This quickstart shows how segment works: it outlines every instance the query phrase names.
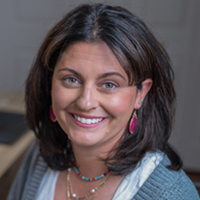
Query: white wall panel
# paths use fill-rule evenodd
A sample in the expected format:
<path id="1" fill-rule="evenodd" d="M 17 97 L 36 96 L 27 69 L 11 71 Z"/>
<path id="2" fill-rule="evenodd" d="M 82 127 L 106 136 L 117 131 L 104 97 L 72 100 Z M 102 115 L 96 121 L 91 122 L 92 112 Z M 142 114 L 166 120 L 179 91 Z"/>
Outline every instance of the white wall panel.
<path id="1" fill-rule="evenodd" d="M 52 4 L 52 0 L 15 0 L 14 4 L 15 12 L 17 19 L 22 20 L 33 21 L 37 20 L 39 23 L 46 18 L 50 17 L 49 16 L 52 12 L 53 7 Z"/>
<path id="2" fill-rule="evenodd" d="M 166 0 L 168 1 L 160 0 L 151 0 L 147 1 L 147 15 L 151 17 L 155 22 L 157 27 L 172 27 L 172 26 L 176 28 L 176 27 L 180 27 L 184 24 L 187 17 L 187 11 L 188 13 L 187 5 L 187 1 L 185 0 L 175 0 L 177 1 L 171 0 Z"/>

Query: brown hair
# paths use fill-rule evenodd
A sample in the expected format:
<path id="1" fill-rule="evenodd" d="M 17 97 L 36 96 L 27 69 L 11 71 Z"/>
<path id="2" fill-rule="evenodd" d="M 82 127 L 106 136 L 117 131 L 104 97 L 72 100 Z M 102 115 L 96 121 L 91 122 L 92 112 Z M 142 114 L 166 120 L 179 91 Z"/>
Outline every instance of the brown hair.
<path id="1" fill-rule="evenodd" d="M 40 48 L 33 66 L 27 79 L 26 86 L 26 102 L 27 112 L 26 114 L 29 127 L 33 130 L 40 142 L 40 150 L 45 160 L 52 169 L 63 170 L 67 168 L 71 165 L 71 146 L 67 145 L 69 140 L 66 133 L 62 130 L 57 122 L 51 122 L 49 115 L 49 108 L 51 105 L 51 83 L 54 68 L 60 57 L 69 45 L 82 41 L 90 43 L 95 42 L 105 42 L 113 52 L 119 61 L 129 77 L 130 84 L 136 84 L 140 90 L 143 81 L 149 77 L 154 81 L 152 87 L 144 100 L 142 107 L 137 112 L 138 118 L 137 127 L 132 135 L 126 130 L 121 141 L 116 148 L 111 151 L 107 159 L 104 159 L 109 169 L 119 175 L 130 173 L 144 156 L 146 152 L 154 152 L 159 150 L 165 153 L 171 161 L 170 169 L 177 170 L 181 169 L 182 163 L 179 157 L 172 149 L 167 142 L 171 133 L 175 109 L 175 93 L 173 85 L 173 72 L 169 62 L 168 56 L 163 48 L 143 22 L 137 17 L 128 11 L 120 7 L 113 7 L 102 4 L 85 4 L 77 7 L 70 12 L 50 30 Z M 113 164 L 116 168 L 112 168 Z"/>

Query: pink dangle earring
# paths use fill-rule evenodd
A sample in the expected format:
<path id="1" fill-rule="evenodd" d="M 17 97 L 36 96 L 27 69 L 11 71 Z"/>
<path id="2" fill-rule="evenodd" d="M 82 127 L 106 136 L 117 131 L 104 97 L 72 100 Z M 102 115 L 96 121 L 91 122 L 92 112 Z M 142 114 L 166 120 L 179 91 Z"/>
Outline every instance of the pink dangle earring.
<path id="1" fill-rule="evenodd" d="M 129 131 L 132 135 L 134 131 L 137 123 L 137 117 L 136 110 L 134 110 L 134 112 L 130 121 L 129 126 Z"/>
<path id="2" fill-rule="evenodd" d="M 132 135 L 134 131 L 137 123 L 137 117 L 136 110 L 134 110 L 134 112 L 130 121 L 129 127 L 129 131 Z M 140 101 L 137 103 L 140 104 L 143 102 L 141 98 Z"/>
<path id="3" fill-rule="evenodd" d="M 52 106 L 50 106 L 50 112 L 49 110 L 50 114 L 50 117 L 53 122 L 56 122 L 56 118 L 53 111 Z"/>

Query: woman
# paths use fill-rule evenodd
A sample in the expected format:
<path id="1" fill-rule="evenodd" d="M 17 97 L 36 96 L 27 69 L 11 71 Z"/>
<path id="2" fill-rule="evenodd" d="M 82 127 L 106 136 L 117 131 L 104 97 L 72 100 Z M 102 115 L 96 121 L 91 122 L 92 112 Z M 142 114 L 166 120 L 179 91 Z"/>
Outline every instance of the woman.
<path id="1" fill-rule="evenodd" d="M 167 142 L 171 132 L 175 108 L 175 92 L 173 86 L 173 73 L 166 52 L 141 20 L 123 8 L 98 4 L 86 5 L 77 7 L 70 12 L 50 30 L 39 50 L 36 60 L 27 79 L 26 92 L 27 119 L 30 129 L 34 130 L 37 140 L 30 149 L 28 154 L 13 185 L 8 199 L 64 200 L 69 199 L 142 199 L 200 199 L 192 183 L 181 169 L 182 163 L 180 158 L 172 149 Z"/>

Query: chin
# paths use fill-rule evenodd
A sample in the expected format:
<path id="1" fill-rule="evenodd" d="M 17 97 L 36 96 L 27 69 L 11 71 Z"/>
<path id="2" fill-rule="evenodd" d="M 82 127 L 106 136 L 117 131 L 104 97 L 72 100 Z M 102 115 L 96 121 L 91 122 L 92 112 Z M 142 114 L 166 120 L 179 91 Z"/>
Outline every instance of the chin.
<path id="1" fill-rule="evenodd" d="M 83 141 L 84 140 L 80 141 L 77 141 L 73 140 L 71 141 L 72 143 L 73 144 L 77 146 L 84 147 L 93 147 L 98 146 L 98 142 L 85 140 Z"/>
<path id="2" fill-rule="evenodd" d="M 68 136 L 72 143 L 73 144 L 78 145 L 76 146 L 88 147 L 99 146 L 97 145 L 101 142 L 100 141 L 99 139 L 94 137 L 94 134 L 92 134 L 92 137 L 90 133 L 90 137 L 86 137 L 86 134 L 84 138 L 83 136 L 83 132 L 80 137 L 80 134 L 79 136 L 76 134 L 75 138 L 74 135 L 70 137 L 68 134 Z"/>

